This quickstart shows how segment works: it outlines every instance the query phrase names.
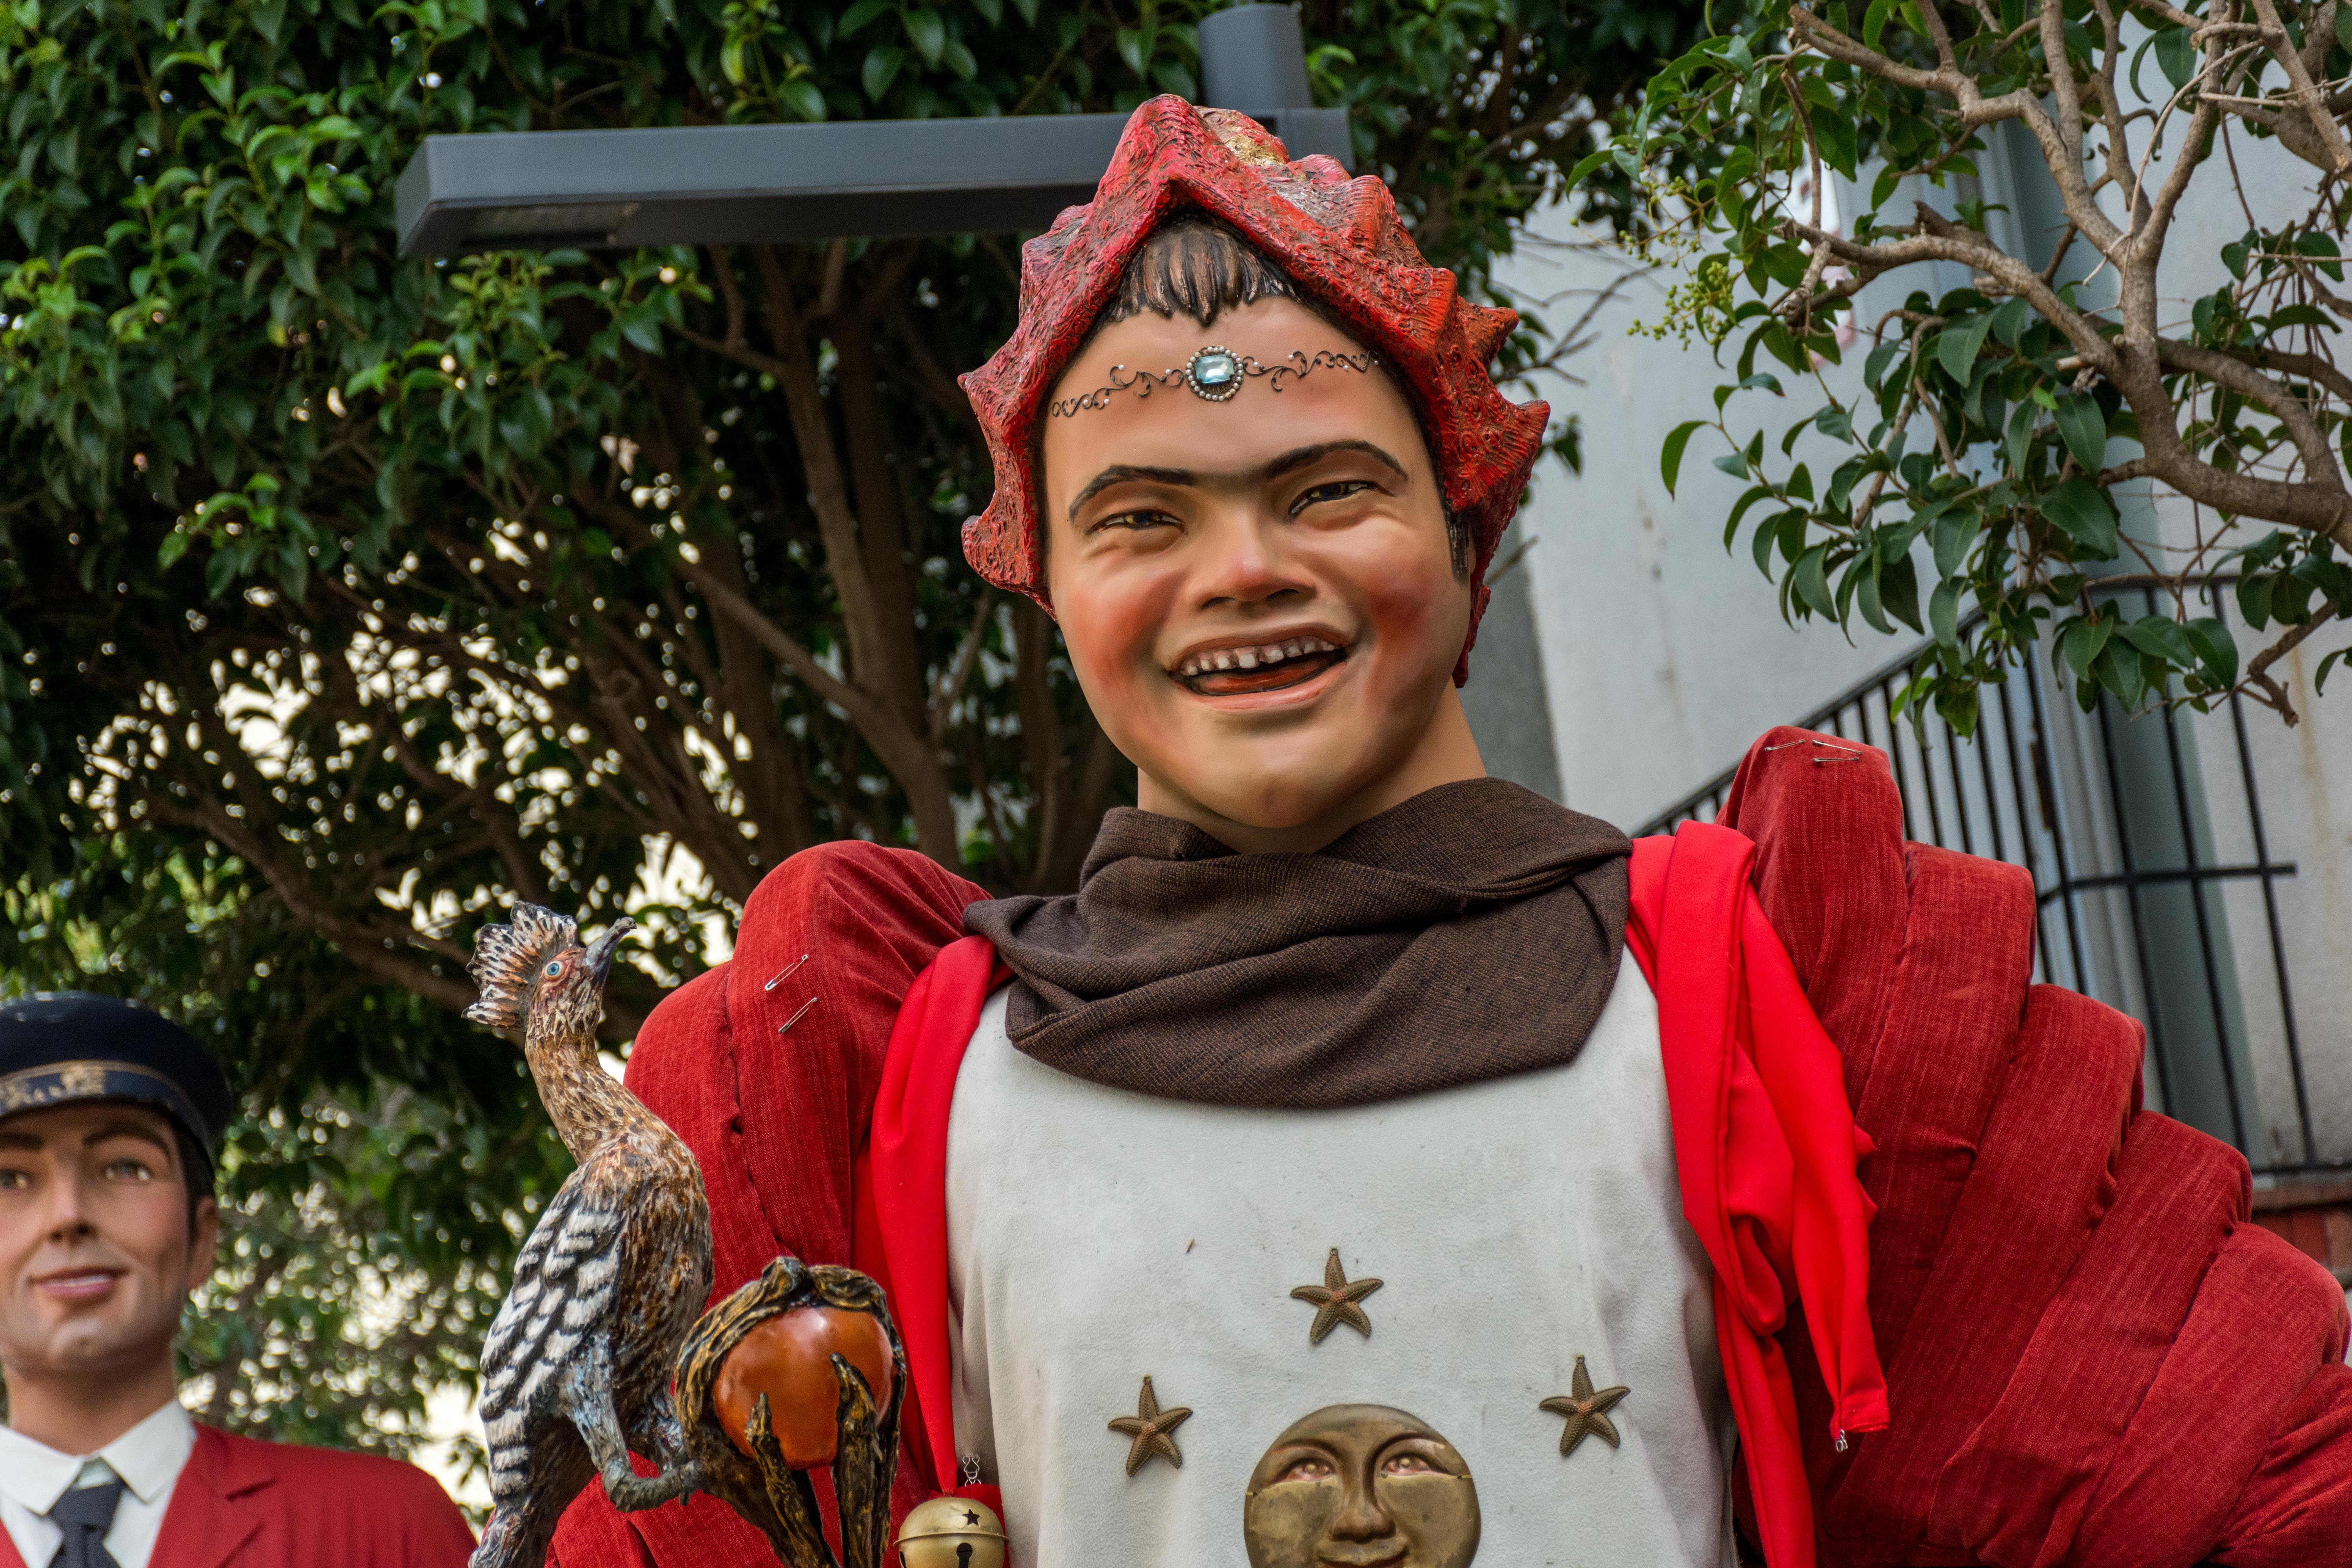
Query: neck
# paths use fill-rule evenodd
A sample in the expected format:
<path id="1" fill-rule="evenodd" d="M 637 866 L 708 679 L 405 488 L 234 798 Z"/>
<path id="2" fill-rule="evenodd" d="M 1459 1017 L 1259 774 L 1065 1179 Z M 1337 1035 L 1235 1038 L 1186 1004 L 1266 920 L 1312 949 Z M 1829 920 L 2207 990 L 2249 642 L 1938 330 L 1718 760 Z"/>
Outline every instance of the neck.
<path id="1" fill-rule="evenodd" d="M 167 1341 L 158 1354 L 147 1355 L 140 1365 L 77 1368 L 68 1373 L 35 1372 L 13 1365 L 3 1367 L 8 1402 L 8 1426 L 19 1434 L 67 1456 L 89 1456 L 105 1447 L 178 1396 L 171 1345 Z"/>
<path id="2" fill-rule="evenodd" d="M 645 1114 L 638 1101 L 604 1069 L 591 1037 L 562 1034 L 541 1034 L 535 1026 L 527 1030 L 524 1053 L 542 1101 L 562 1139 L 575 1160 L 581 1160 L 626 1123 Z"/>
<path id="3" fill-rule="evenodd" d="M 1236 819 L 1217 811 L 1172 784 L 1144 772 L 1139 775 L 1139 808 L 1189 822 L 1239 853 L 1312 853 L 1324 847 L 1351 828 L 1428 790 L 1447 784 L 1489 776 L 1454 688 L 1449 684 L 1440 696 L 1427 727 L 1396 764 L 1297 822 L 1271 824 Z"/>

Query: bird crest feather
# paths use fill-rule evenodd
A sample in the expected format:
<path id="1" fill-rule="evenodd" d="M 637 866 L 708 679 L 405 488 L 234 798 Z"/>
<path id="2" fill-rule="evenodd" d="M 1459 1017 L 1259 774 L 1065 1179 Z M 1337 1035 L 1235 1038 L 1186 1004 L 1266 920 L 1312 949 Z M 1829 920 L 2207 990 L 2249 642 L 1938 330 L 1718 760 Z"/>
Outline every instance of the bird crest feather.
<path id="1" fill-rule="evenodd" d="M 479 930 L 468 968 L 478 986 L 480 997 L 465 1011 L 467 1018 L 499 1029 L 521 1028 L 527 1014 L 531 979 L 541 964 L 550 957 L 578 942 L 574 920 L 530 903 L 518 903 L 512 907 L 509 924 L 490 924 Z"/>

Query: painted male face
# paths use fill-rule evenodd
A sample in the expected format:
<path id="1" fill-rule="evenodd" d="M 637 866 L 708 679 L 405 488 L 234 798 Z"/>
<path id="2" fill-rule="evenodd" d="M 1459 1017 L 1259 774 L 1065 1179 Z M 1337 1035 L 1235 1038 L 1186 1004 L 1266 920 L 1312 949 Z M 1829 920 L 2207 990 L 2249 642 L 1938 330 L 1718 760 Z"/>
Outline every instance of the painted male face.
<path id="1" fill-rule="evenodd" d="M 19 1373 L 53 1376 L 121 1368 L 141 1371 L 176 1331 L 186 1296 L 211 1271 L 217 1238 L 217 1211 L 210 1199 L 202 1200 L 192 1236 L 186 1188 L 170 1121 L 157 1111 L 121 1102 L 88 1102 L 18 1113 L 0 1121 L 0 1363 Z"/>
<path id="2" fill-rule="evenodd" d="M 1142 804 L 1199 823 L 1239 847 L 1264 847 L 1252 836 L 1361 816 L 1447 777 L 1464 776 L 1458 762 L 1423 780 L 1437 740 L 1475 755 L 1450 680 L 1470 624 L 1471 590 L 1454 570 L 1438 482 L 1410 405 L 1386 371 L 1319 368 L 1275 390 L 1270 378 L 1250 378 L 1228 402 L 1209 402 L 1181 385 L 1109 395 L 1101 405 L 1045 421 L 1044 477 L 1050 594 L 1082 688 L 1106 732 L 1143 773 Z M 1147 312 L 1103 330 L 1065 374 L 1052 395 L 1062 400 L 1108 384 L 1113 365 L 1164 371 L 1212 342 L 1270 366 L 1321 351 L 1360 355 L 1361 345 L 1289 300 L 1272 298 L 1220 316 L 1213 329 Z"/>

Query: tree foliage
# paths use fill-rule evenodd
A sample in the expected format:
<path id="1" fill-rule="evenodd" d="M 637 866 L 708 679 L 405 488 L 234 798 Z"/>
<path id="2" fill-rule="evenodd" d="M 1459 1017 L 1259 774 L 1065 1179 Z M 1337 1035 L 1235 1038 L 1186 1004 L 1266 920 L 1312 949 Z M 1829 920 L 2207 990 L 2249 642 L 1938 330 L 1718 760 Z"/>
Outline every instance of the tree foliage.
<path id="1" fill-rule="evenodd" d="M 2341 121 L 2352 105 L 2352 8 L 2328 0 L 1862 0 L 1761 6 L 1751 26 L 1702 41 L 1658 74 L 1639 121 L 1582 167 L 1641 180 L 1652 203 L 1649 236 L 1696 259 L 1677 300 L 1683 321 L 1733 360 L 1714 415 L 1671 431 L 1662 458 L 1670 487 L 1695 430 L 1714 427 L 1730 448 L 1716 464 L 1749 484 L 1727 522 L 1727 545 L 1743 524 L 1789 615 L 1930 631 L 1935 646 L 1904 700 L 1932 702 L 1964 733 L 1974 722 L 1977 692 L 2048 635 L 2084 701 L 2210 703 L 2232 690 L 2296 717 L 2273 666 L 2352 605 L 2352 500 L 2342 466 L 2352 452 L 2352 380 L 2336 363 L 2352 153 Z M 2182 312 L 2158 288 L 2185 197 L 2234 186 L 2250 227 L 2222 253 L 2229 278 Z M 2257 213 L 2241 179 L 2233 137 L 2280 144 L 2318 172 L 2299 210 Z M 1734 424 L 1726 407 L 1743 393 L 1789 394 L 1781 376 L 1817 381 L 1823 401 L 1779 439 Z M 2191 504 L 2195 537 L 2173 542 L 2119 528 L 2116 487 L 2148 483 Z M 1988 202 L 1977 163 L 1990 154 L 2027 165 L 2050 192 L 2049 233 Z M 1967 269 L 1965 287 L 1921 289 L 1870 321 L 1853 320 L 1860 289 L 1942 262 Z M 2193 587 L 2222 573 L 2236 574 L 2241 616 L 2269 642 L 2248 660 Z M 1866 341 L 1860 395 L 1841 398 L 1819 368 L 1839 358 L 1840 325 Z M 1825 170 L 1867 195 L 1843 226 L 1823 220 Z M 2172 609 L 2133 618 L 2112 593 L 2126 583 L 2158 586 Z M 1914 199 L 1923 179 L 1943 198 Z"/>
<path id="2" fill-rule="evenodd" d="M 772 0 L 11 0 L 0 8 L 0 111 L 13 153 L 0 198 L 0 988 L 79 984 L 138 995 L 192 1023 L 233 1066 L 249 1109 L 227 1171 L 241 1225 L 236 1254 L 189 1342 L 221 1416 L 269 1430 L 402 1443 L 433 1384 L 465 1373 L 509 1249 L 559 1166 L 511 1048 L 457 1021 L 472 928 L 514 898 L 555 904 L 593 925 L 626 907 L 648 931 L 612 989 L 613 1036 L 625 1039 L 663 987 L 689 975 L 763 872 L 803 846 L 848 834 L 913 846 L 1002 890 L 1065 887 L 1129 773 L 1087 715 L 1044 615 L 990 593 L 961 564 L 956 535 L 991 480 L 955 373 L 981 362 L 1011 328 L 1017 236 L 614 253 L 501 253 L 435 265 L 394 256 L 392 182 L 427 133 L 1112 110 L 1196 85 L 1195 4 L 1098 0 L 788 6 Z M 1389 174 L 1429 254 L 1485 289 L 1490 261 L 1652 68 L 1697 37 L 1697 7 L 1607 0 L 1316 0 L 1304 8 L 1318 93 L 1350 109 L 1360 164 Z M 1538 323 L 1511 351 L 1523 365 L 1544 353 Z"/>

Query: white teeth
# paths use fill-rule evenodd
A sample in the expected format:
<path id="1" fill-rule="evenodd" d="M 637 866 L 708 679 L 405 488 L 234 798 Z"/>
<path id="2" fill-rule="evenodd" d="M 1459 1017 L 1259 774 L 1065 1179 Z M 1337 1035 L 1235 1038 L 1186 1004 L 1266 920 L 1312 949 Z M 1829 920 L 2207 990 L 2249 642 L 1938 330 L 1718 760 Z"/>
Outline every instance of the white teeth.
<path id="1" fill-rule="evenodd" d="M 1212 672 L 1235 669 L 1249 670 L 1309 654 L 1341 651 L 1338 646 L 1318 636 L 1305 636 L 1280 642 L 1247 647 L 1221 649 L 1189 657 L 1174 669 L 1179 678 L 1191 678 Z"/>

